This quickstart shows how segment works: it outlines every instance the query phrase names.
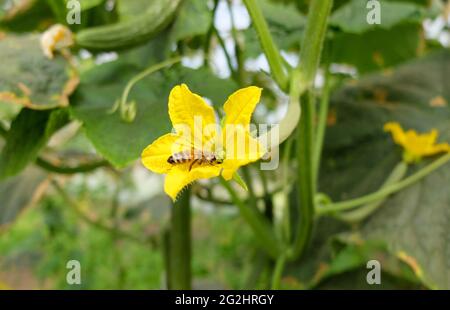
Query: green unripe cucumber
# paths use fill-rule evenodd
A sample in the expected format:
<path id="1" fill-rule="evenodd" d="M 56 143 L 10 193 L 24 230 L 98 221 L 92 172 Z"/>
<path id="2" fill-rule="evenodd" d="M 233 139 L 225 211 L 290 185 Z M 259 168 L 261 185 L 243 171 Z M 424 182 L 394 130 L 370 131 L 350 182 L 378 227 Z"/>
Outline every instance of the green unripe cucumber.
<path id="1" fill-rule="evenodd" d="M 138 15 L 128 20 L 119 22 L 111 25 L 101 26 L 83 30 L 76 34 L 76 42 L 79 47 L 94 50 L 112 50 L 129 47 L 143 43 L 147 41 L 164 29 L 172 20 L 179 4 L 182 0 L 152 0 L 144 13 Z"/>

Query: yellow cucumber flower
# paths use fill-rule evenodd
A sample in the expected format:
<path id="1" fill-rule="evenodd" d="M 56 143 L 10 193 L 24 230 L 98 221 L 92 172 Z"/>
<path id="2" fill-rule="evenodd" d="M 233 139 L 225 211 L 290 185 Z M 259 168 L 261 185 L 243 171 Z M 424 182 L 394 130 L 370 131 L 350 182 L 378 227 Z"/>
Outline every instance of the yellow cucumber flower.
<path id="1" fill-rule="evenodd" d="M 182 189 L 196 180 L 216 177 L 220 175 L 226 180 L 230 180 L 239 168 L 261 158 L 265 153 L 262 146 L 250 133 L 250 122 L 252 114 L 260 98 L 262 89 L 254 86 L 241 89 L 232 94 L 224 105 L 225 118 L 221 126 L 217 124 L 214 109 L 205 102 L 202 97 L 190 91 L 186 85 L 182 84 L 174 87 L 170 93 L 168 107 L 170 119 L 174 128 L 174 132 L 163 135 L 145 148 L 141 155 L 143 165 L 148 169 L 156 173 L 166 174 L 164 190 L 174 201 Z"/>
<path id="2" fill-rule="evenodd" d="M 60 24 L 56 24 L 52 26 L 41 35 L 40 40 L 41 48 L 45 56 L 50 59 L 54 59 L 54 52 L 57 50 L 61 50 L 68 47 L 72 46 L 74 44 L 74 40 L 73 35 L 69 28 Z"/>
<path id="3" fill-rule="evenodd" d="M 404 131 L 398 122 L 389 122 L 384 125 L 384 131 L 392 133 L 393 141 L 404 148 L 403 159 L 406 163 L 414 163 L 420 161 L 424 157 L 433 155 L 444 152 L 450 152 L 450 145 L 447 143 L 443 143 L 437 144 L 438 132 L 435 128 L 428 133 L 420 134 L 413 130 Z"/>

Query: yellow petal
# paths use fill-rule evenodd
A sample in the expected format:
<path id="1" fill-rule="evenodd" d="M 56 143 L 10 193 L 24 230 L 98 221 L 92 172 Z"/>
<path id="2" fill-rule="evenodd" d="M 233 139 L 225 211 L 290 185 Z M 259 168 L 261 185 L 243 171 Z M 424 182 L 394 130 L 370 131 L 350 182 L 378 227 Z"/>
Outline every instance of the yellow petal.
<path id="1" fill-rule="evenodd" d="M 442 144 L 437 144 L 432 146 L 427 150 L 425 155 L 433 155 L 444 152 L 450 152 L 450 145 L 447 143 L 440 143 Z"/>
<path id="2" fill-rule="evenodd" d="M 225 148 L 225 159 L 222 165 L 223 169 L 222 174 L 225 180 L 230 180 L 234 174 L 240 167 L 259 160 L 265 153 L 263 146 L 258 141 L 250 135 L 248 131 L 244 130 L 242 126 L 237 126 L 233 133 L 229 130 L 227 132 Z"/>
<path id="3" fill-rule="evenodd" d="M 167 134 L 162 136 L 156 140 L 150 145 L 145 148 L 141 155 L 141 159 L 144 166 L 148 169 L 156 173 L 167 173 L 171 169 L 173 165 L 168 163 L 167 161 L 170 156 L 176 153 L 184 151 L 190 148 L 186 141 L 184 140 L 182 136 L 174 134 Z"/>
<path id="4" fill-rule="evenodd" d="M 245 88 L 241 89 L 232 94 L 224 104 L 224 109 L 226 116 L 225 120 L 225 124 L 238 124 L 248 126 L 250 122 L 253 113 L 257 104 L 260 100 L 262 89 L 254 86 L 252 86 Z"/>
<path id="5" fill-rule="evenodd" d="M 205 102 L 199 95 L 192 93 L 186 85 L 182 84 L 174 87 L 169 96 L 169 104 L 168 102 L 169 116 L 176 131 L 181 134 L 190 131 L 190 135 L 192 136 L 198 132 L 198 136 L 208 140 L 215 135 L 215 127 L 216 121 L 214 111 L 214 109 Z"/>
<path id="6" fill-rule="evenodd" d="M 165 180 L 164 189 L 167 194 L 175 201 L 180 191 L 188 185 L 194 181 L 200 179 L 205 179 L 215 177 L 219 175 L 221 170 L 221 167 L 217 165 L 202 164 L 201 166 L 193 166 L 190 172 L 189 170 L 191 163 L 182 164 L 174 165 L 172 169 L 168 173 Z"/>
<path id="7" fill-rule="evenodd" d="M 396 144 L 403 145 L 405 144 L 406 135 L 405 134 L 399 123 L 395 122 L 389 122 L 384 125 L 384 131 L 389 132 L 392 134 L 393 139 Z"/>

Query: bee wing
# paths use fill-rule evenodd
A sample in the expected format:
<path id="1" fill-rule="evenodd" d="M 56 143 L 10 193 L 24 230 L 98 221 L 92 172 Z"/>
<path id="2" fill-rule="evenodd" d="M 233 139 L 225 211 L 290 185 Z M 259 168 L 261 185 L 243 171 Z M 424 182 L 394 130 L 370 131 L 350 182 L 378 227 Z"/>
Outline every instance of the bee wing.
<path id="1" fill-rule="evenodd" d="M 194 147 L 192 143 L 182 137 L 181 136 L 179 140 L 178 138 L 172 145 L 172 154 L 187 153 L 192 153 L 192 151 Z"/>

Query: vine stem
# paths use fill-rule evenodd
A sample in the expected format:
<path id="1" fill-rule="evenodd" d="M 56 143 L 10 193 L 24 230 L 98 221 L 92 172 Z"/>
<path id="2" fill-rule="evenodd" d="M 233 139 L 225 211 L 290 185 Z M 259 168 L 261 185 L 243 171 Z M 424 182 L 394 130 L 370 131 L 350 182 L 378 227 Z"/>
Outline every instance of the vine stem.
<path id="1" fill-rule="evenodd" d="M 329 107 L 330 85 L 330 81 L 329 64 L 326 65 L 325 72 L 325 81 L 324 85 L 321 99 L 319 105 L 319 111 L 318 115 L 317 126 L 315 134 L 315 138 L 313 158 L 314 172 L 314 181 L 316 185 L 318 181 L 318 176 L 320 171 L 320 167 L 321 157 L 323 146 L 325 134 L 327 123 L 327 119 Z"/>
<path id="2" fill-rule="evenodd" d="M 115 112 L 118 107 L 122 118 L 127 121 L 133 121 L 135 117 L 136 112 L 136 108 L 132 103 L 128 103 L 128 98 L 129 94 L 134 86 L 138 82 L 149 75 L 158 71 L 166 67 L 174 65 L 182 60 L 181 55 L 176 57 L 172 58 L 151 66 L 138 74 L 131 79 L 127 84 L 122 94 L 120 101 L 113 107 L 111 112 Z"/>
<path id="3" fill-rule="evenodd" d="M 244 0 L 244 4 L 245 4 L 250 15 L 254 26 L 258 34 L 261 45 L 264 52 L 266 56 L 272 73 L 275 81 L 282 90 L 287 90 L 288 86 L 288 78 L 283 66 L 283 61 L 278 49 L 271 35 L 268 25 L 258 4 L 256 0 Z"/>
<path id="4" fill-rule="evenodd" d="M 190 189 L 188 189 L 182 193 L 177 201 L 172 205 L 170 225 L 165 235 L 165 258 L 167 285 L 169 289 L 182 290 L 187 290 L 191 289 L 191 219 L 190 196 Z"/>
<path id="5" fill-rule="evenodd" d="M 231 198 L 234 203 L 239 209 L 241 215 L 247 222 L 254 232 L 259 242 L 262 247 L 272 258 L 277 259 L 282 252 L 279 241 L 276 237 L 274 232 L 271 227 L 270 223 L 268 221 L 258 210 L 247 205 L 241 200 L 235 191 L 228 182 L 221 178 L 221 182 L 224 187 L 228 192 Z"/>
<path id="6" fill-rule="evenodd" d="M 47 171 L 56 173 L 61 174 L 69 174 L 84 173 L 92 171 L 102 167 L 108 167 L 111 165 L 105 160 L 100 160 L 89 163 L 83 164 L 76 166 L 62 166 L 56 165 L 40 157 L 38 157 L 35 162 L 37 166 Z"/>
<path id="7" fill-rule="evenodd" d="M 442 166 L 446 164 L 450 161 L 450 153 L 448 153 L 433 162 L 410 176 L 396 183 L 389 186 L 383 188 L 373 193 L 357 198 L 346 201 L 336 203 L 328 204 L 328 205 L 316 208 L 316 213 L 320 215 L 323 214 L 344 211 L 366 204 L 371 203 L 384 198 L 405 188 L 410 186 L 419 181 Z"/>
<path id="8" fill-rule="evenodd" d="M 275 266 L 272 277 L 271 289 L 273 290 L 277 290 L 279 289 L 281 280 L 285 265 L 286 261 L 286 256 L 284 255 L 280 255 L 277 260 Z"/>
<path id="9" fill-rule="evenodd" d="M 291 74 L 290 96 L 292 100 L 296 100 L 300 101 L 301 113 L 300 123 L 297 129 L 297 142 L 298 182 L 297 182 L 299 197 L 297 204 L 299 218 L 293 243 L 289 251 L 289 259 L 296 259 L 302 255 L 310 238 L 313 225 L 315 206 L 314 198 L 316 192 L 313 154 L 314 144 L 314 113 L 315 107 L 311 91 L 320 61 L 321 54 L 327 28 L 328 17 L 330 13 L 333 1 L 331 0 L 312 0 L 310 5 L 305 33 L 301 46 L 299 65 Z M 307 91 L 306 95 L 301 100 L 299 99 Z"/>

